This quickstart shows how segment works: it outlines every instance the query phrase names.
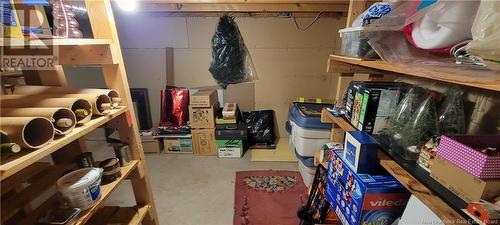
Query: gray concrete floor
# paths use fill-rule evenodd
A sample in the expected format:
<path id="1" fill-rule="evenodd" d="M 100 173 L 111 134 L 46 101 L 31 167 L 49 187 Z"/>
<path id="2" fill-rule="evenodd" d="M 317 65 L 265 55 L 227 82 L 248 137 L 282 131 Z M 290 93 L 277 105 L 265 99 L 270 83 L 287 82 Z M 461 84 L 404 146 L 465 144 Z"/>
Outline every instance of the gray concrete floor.
<path id="1" fill-rule="evenodd" d="M 159 219 L 161 225 L 231 225 L 233 218 L 235 172 L 249 170 L 288 170 L 297 171 L 297 163 L 269 162 L 250 162 L 250 151 L 241 159 L 220 159 L 210 156 L 199 156 L 175 154 L 146 154 L 147 165 Z M 110 196 L 106 204 L 110 205 L 129 206 L 135 205 L 133 194 L 130 182 L 126 181 Z M 113 156 L 113 150 L 102 141 L 88 141 L 88 149 L 92 151 L 96 160 L 102 160 Z"/>

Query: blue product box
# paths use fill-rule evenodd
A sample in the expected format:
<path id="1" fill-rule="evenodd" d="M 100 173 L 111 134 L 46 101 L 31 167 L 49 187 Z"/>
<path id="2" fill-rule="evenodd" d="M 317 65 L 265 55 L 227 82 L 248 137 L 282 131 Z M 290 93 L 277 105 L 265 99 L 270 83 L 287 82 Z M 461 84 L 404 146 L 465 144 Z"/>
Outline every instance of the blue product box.
<path id="1" fill-rule="evenodd" d="M 332 152 L 329 158 L 329 162 L 326 189 L 326 199 L 343 225 L 391 225 L 397 218 L 401 216 L 411 194 L 392 176 L 358 174 L 349 167 L 341 157 L 342 152 Z"/>
<path id="2" fill-rule="evenodd" d="M 378 159 L 377 155 L 379 146 L 377 142 L 369 135 L 364 132 L 360 131 L 350 131 L 346 133 L 343 157 L 348 165 L 357 173 L 364 173 L 373 174 L 378 167 Z"/>

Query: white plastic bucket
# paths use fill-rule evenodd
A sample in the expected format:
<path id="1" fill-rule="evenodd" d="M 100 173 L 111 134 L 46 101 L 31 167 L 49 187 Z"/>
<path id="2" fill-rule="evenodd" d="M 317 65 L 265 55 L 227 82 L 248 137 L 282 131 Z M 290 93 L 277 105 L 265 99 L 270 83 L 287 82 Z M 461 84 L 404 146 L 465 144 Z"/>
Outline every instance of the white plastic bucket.
<path id="1" fill-rule="evenodd" d="M 96 204 L 101 197 L 101 192 L 100 188 L 101 178 L 103 171 L 101 168 L 84 168 L 72 172 L 60 178 L 57 182 L 57 190 L 61 193 L 65 200 L 69 203 L 71 207 L 80 208 L 82 211 L 90 208 Z"/>

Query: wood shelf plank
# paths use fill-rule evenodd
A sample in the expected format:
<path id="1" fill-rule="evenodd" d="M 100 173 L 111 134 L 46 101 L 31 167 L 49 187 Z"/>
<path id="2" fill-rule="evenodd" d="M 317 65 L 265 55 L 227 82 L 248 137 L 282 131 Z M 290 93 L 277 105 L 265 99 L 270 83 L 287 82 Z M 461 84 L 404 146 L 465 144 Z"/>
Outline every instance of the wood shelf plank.
<path id="1" fill-rule="evenodd" d="M 54 56 L 54 64 L 57 65 L 73 64 L 77 65 L 82 64 L 114 64 L 117 62 L 113 57 L 111 50 L 112 40 L 104 39 L 48 39 L 34 40 L 14 39 L 2 38 L 0 42 L 1 47 L 5 56 L 12 55 L 22 55 L 20 56 L 29 55 Z M 10 65 L 12 64 L 18 63 L 19 59 L 13 61 L 8 61 L 4 64 L 7 66 L 18 67 Z"/>
<path id="2" fill-rule="evenodd" d="M 2 196 L 1 202 L 2 200 L 1 211 L 2 211 L 1 218 L 2 223 L 12 216 L 28 204 L 38 197 L 42 193 L 50 188 L 67 170 L 71 169 L 75 165 L 70 164 L 51 166 L 44 163 L 36 163 L 32 166 L 39 165 L 45 165 L 37 171 L 31 171 L 31 174 L 25 174 L 25 176 L 29 178 L 25 181 L 30 184 L 25 188 L 21 190 L 16 193 L 11 194 Z M 13 183 L 20 180 L 15 175 L 6 180 L 8 184 L 11 182 Z M 16 184 L 19 185 L 25 182 L 20 182 Z M 26 169 L 29 170 L 30 166 Z"/>
<path id="3" fill-rule="evenodd" d="M 345 119 L 341 117 L 336 117 L 329 112 L 328 110 L 324 109 L 323 108 L 321 115 L 321 120 L 326 122 L 327 121 L 334 124 L 342 129 L 347 132 L 348 131 L 356 131 L 357 129 L 350 123 Z"/>
<path id="4" fill-rule="evenodd" d="M 45 157 L 56 151 L 62 147 L 82 137 L 116 117 L 127 111 L 127 107 L 120 107 L 122 108 L 111 110 L 110 114 L 94 118 L 83 126 L 77 127 L 70 133 L 64 136 L 57 137 L 47 145 L 39 149 L 29 150 L 31 149 L 26 149 L 16 154 L 2 156 L 0 168 L 0 181 L 8 177 L 9 177 L 27 167 Z"/>
<path id="5" fill-rule="evenodd" d="M 412 77 L 423 78 L 428 79 L 471 87 L 495 91 L 500 92 L 500 72 L 494 71 L 479 67 L 475 69 L 461 65 L 457 65 L 453 67 L 431 66 L 420 65 L 412 67 L 405 67 L 398 65 L 392 64 L 379 60 L 375 60 L 369 61 L 356 58 L 334 55 L 330 55 L 329 62 L 330 67 L 335 67 L 335 62 L 347 63 L 352 65 L 375 69 L 382 71 L 400 74 Z"/>
<path id="6" fill-rule="evenodd" d="M 0 46 L 3 47 L 35 47 L 58 46 L 72 46 L 95 45 L 108 45 L 112 44 L 112 41 L 108 39 L 35 39 L 29 40 L 18 38 L 0 38 Z"/>
<path id="7" fill-rule="evenodd" d="M 95 205 L 91 208 L 84 211 L 80 213 L 79 218 L 75 224 L 73 225 L 81 225 L 86 224 L 87 221 L 101 208 L 103 204 L 110 195 L 115 189 L 115 188 L 119 186 L 137 166 L 139 162 L 138 160 L 133 160 L 128 166 L 122 167 L 121 168 L 121 172 L 122 176 L 116 180 L 112 182 L 107 184 L 101 185 L 101 197 Z"/>
<path id="8" fill-rule="evenodd" d="M 139 225 L 148 212 L 151 207 L 149 204 L 144 206 L 125 207 L 111 206 L 106 206 L 99 210 L 86 224 L 89 225 L 112 224 L 131 225 Z"/>
<path id="9" fill-rule="evenodd" d="M 445 224 L 450 225 L 467 223 L 466 215 L 461 211 L 465 204 L 465 202 L 430 177 L 428 172 L 420 168 L 413 162 L 402 163 L 399 159 L 397 161 L 390 157 L 386 151 L 382 150 L 379 153 L 380 164 L 413 194 L 435 213 Z M 390 155 L 393 157 L 397 157 L 392 154 Z"/>
<path id="10" fill-rule="evenodd" d="M 84 211 L 80 213 L 77 222 L 73 225 L 83 225 L 98 212 L 100 212 L 103 205 L 106 200 L 111 194 L 129 175 L 133 171 L 138 167 L 139 160 L 133 160 L 129 165 L 121 168 L 121 172 L 122 176 L 116 180 L 110 183 L 106 184 L 101 184 L 101 197 L 96 204 L 91 208 Z M 37 219 L 45 214 L 49 209 L 54 207 L 58 204 L 55 203 L 61 202 L 59 194 L 55 194 L 42 203 L 37 207 L 30 213 L 25 216 L 18 224 L 36 224 Z M 52 166 L 53 168 L 57 168 L 60 166 Z M 139 215 L 142 219 L 145 215 Z M 51 186 L 56 182 L 52 182 Z M 147 209 L 149 210 L 149 207 L 142 210 Z M 58 178 L 62 176 L 57 176 Z"/>
<path id="11" fill-rule="evenodd" d="M 428 172 L 418 166 L 416 162 L 412 161 L 407 161 L 391 151 L 385 146 L 380 146 L 382 147 L 379 153 L 380 164 L 393 176 L 400 182 L 414 195 L 418 198 L 428 207 L 446 224 L 458 224 L 456 223 L 467 224 L 469 220 L 469 216 L 465 214 L 462 210 L 467 205 L 464 201 L 433 179 Z M 324 109 L 322 112 L 322 119 L 334 123 L 345 131 L 352 131 L 358 130 L 345 119 L 341 117 L 334 117 L 331 113 Z"/>

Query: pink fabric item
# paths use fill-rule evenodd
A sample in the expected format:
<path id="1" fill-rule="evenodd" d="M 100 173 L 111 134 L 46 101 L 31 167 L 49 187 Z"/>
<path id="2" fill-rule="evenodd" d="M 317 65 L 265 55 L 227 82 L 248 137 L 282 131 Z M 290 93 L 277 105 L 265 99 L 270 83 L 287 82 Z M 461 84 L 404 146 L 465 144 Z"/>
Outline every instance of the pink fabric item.
<path id="1" fill-rule="evenodd" d="M 306 204 L 307 200 L 307 189 L 303 182 L 299 173 L 292 171 L 275 171 L 270 170 L 266 171 L 241 171 L 236 173 L 235 188 L 235 198 L 233 224 L 238 225 L 297 225 L 300 221 L 297 215 L 298 208 Z M 247 185 L 243 180 L 249 176 L 294 176 L 296 179 L 296 184 L 289 189 L 277 192 L 273 192 L 259 191 Z"/>
<path id="2" fill-rule="evenodd" d="M 498 140 L 498 136 L 486 136 L 488 139 L 484 139 L 481 142 L 481 136 L 464 136 L 464 137 L 458 136 L 454 137 L 442 136 L 438 148 L 437 155 L 447 160 L 476 177 L 486 179 L 500 178 L 500 156 L 489 156 L 466 145 L 470 141 L 475 144 L 491 144 L 492 148 L 496 146 L 495 143 L 488 143 L 488 140 L 496 137 Z M 462 144 L 460 139 L 465 137 L 471 139 L 462 141 L 466 141 Z"/>
<path id="3" fill-rule="evenodd" d="M 403 28 L 403 32 L 407 40 L 410 44 L 416 48 L 420 49 L 415 43 L 412 36 L 413 28 L 413 23 L 409 24 Z M 422 1 L 414 1 L 412 5 L 409 9 L 407 13 L 407 18 L 411 17 L 412 16 L 417 12 L 417 8 L 418 8 Z M 453 46 L 448 46 L 450 47 L 435 49 L 424 49 L 430 52 L 442 53 L 446 53 L 448 54 Z"/>

